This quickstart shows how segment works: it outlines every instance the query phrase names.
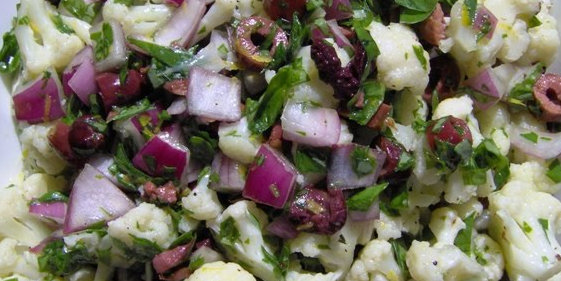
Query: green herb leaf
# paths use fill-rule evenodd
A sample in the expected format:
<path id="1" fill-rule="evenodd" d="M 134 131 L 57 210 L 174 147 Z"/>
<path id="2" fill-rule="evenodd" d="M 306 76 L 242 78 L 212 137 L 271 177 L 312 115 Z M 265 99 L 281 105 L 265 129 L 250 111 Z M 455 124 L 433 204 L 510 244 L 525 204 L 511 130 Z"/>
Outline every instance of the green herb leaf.
<path id="1" fill-rule="evenodd" d="M 438 0 L 395 0 L 395 3 L 402 7 L 409 8 L 407 9 L 418 11 L 432 12 L 436 6 L 438 2 Z"/>
<path id="2" fill-rule="evenodd" d="M 455 245 L 466 254 L 466 255 L 471 256 L 472 252 L 472 231 L 476 213 L 474 212 L 467 217 L 463 220 L 466 226 L 464 229 L 460 230 L 458 234 L 455 239 L 454 244 Z"/>
<path id="3" fill-rule="evenodd" d="M 168 66 L 173 66 L 192 59 L 195 53 L 194 49 L 185 50 L 177 48 L 173 48 L 165 47 L 152 43 L 132 38 L 127 38 L 130 43 L 141 49 L 149 55 L 154 58 Z"/>
<path id="4" fill-rule="evenodd" d="M 549 240 L 548 231 L 549 233 L 549 222 L 548 220 L 543 218 L 539 218 L 538 221 L 543 230 L 545 234 L 547 239 Z"/>
<path id="5" fill-rule="evenodd" d="M 359 211 L 364 212 L 368 210 L 376 199 L 377 199 L 381 192 L 387 188 L 388 183 L 381 183 L 367 188 L 361 191 L 349 198 L 346 202 L 348 209 L 354 211 Z"/>
<path id="6" fill-rule="evenodd" d="M 202 256 L 198 256 L 193 260 L 189 263 L 188 268 L 191 272 L 193 272 L 197 269 L 201 267 L 201 266 L 205 264 L 205 261 L 203 256 L 201 255 Z"/>
<path id="7" fill-rule="evenodd" d="M 515 107 L 526 106 L 530 105 L 535 104 L 535 100 L 533 94 L 533 88 L 537 80 L 543 72 L 545 68 L 544 64 L 538 63 L 530 73 L 520 82 L 514 86 L 508 95 L 507 101 L 510 105 Z"/>
<path id="8" fill-rule="evenodd" d="M 281 112 L 285 102 L 289 96 L 288 90 L 294 86 L 308 81 L 309 78 L 302 66 L 302 60 L 298 59 L 289 65 L 287 65 L 279 69 L 277 73 L 270 82 L 267 88 L 257 103 L 256 109 L 248 115 L 249 128 L 253 133 L 260 134 L 264 132 L 274 124 Z"/>
<path id="9" fill-rule="evenodd" d="M 533 228 L 525 221 L 524 221 L 522 226 L 522 230 L 526 233 L 528 234 L 532 232 L 533 230 Z"/>
<path id="10" fill-rule="evenodd" d="M 220 241 L 223 245 L 234 246 L 234 243 L 239 242 L 241 236 L 239 230 L 237 229 L 235 220 L 231 217 L 228 217 L 228 218 L 221 222 L 220 225 L 220 231 L 219 233 Z"/>
<path id="11" fill-rule="evenodd" d="M 53 23 L 59 32 L 66 34 L 72 34 L 76 32 L 71 28 L 66 25 L 59 14 L 56 14 L 50 17 Z"/>
<path id="12" fill-rule="evenodd" d="M 356 175 L 360 178 L 373 173 L 377 165 L 376 160 L 371 153 L 369 147 L 357 146 L 353 150 L 350 155 L 351 166 Z"/>
<path id="13" fill-rule="evenodd" d="M 3 38 L 3 45 L 0 51 L 0 72 L 5 73 L 13 74 L 19 72 L 22 66 L 21 55 L 19 50 L 19 46 L 16 39 L 13 29 L 11 31 L 4 33 Z"/>
<path id="14" fill-rule="evenodd" d="M 463 4 L 463 9 L 466 9 L 467 12 L 469 17 L 469 23 L 472 24 L 474 23 L 476 15 L 477 7 L 477 0 L 465 0 Z"/>
<path id="15" fill-rule="evenodd" d="M 363 106 L 360 108 L 355 106 L 359 99 L 361 95 L 356 95 L 347 103 L 347 107 L 350 111 L 349 115 L 349 119 L 356 121 L 359 125 L 366 125 L 372 118 L 375 114 L 382 103 L 384 99 L 385 93 L 385 89 L 384 85 L 376 81 L 367 81 L 361 85 L 361 89 L 363 94 Z"/>
<path id="16" fill-rule="evenodd" d="M 427 63 L 428 63 L 424 55 L 424 50 L 422 46 L 418 45 L 414 45 L 413 48 L 415 54 L 417 58 L 421 64 L 422 67 L 425 71 L 427 68 Z"/>
<path id="17" fill-rule="evenodd" d="M 528 23 L 528 28 L 533 28 L 541 25 L 543 23 L 535 16 L 531 17 Z"/>
<path id="18" fill-rule="evenodd" d="M 90 4 L 86 4 L 84 0 L 62 0 L 60 4 L 71 14 L 75 17 L 86 22 L 91 24 L 94 20 L 101 9 L 101 2 L 93 2 Z"/>
<path id="19" fill-rule="evenodd" d="M 138 186 L 143 185 L 146 181 L 150 181 L 158 185 L 163 185 L 167 180 L 163 178 L 157 178 L 151 177 L 135 167 L 129 159 L 126 152 L 123 144 L 119 143 L 116 149 L 114 157 L 114 165 L 110 167 L 110 171 L 115 175 L 118 181 L 122 184 L 128 189 L 132 191 L 136 191 Z"/>
<path id="20" fill-rule="evenodd" d="M 509 170 L 510 163 L 508 158 L 500 153 L 498 148 L 492 139 L 485 139 L 475 148 L 471 157 L 467 162 L 462 165 L 461 170 L 464 184 L 473 185 L 480 185 L 486 183 L 486 172 L 491 169 L 494 173 L 494 181 L 496 186 L 500 188 L 506 183 L 510 174 L 510 168 Z"/>
<path id="21" fill-rule="evenodd" d="M 261 249 L 264 256 L 263 261 L 269 264 L 273 267 L 273 271 L 277 280 L 285 280 L 286 275 L 288 271 L 289 261 L 290 250 L 288 246 L 284 246 L 277 255 L 270 254 L 262 245 Z"/>
<path id="22" fill-rule="evenodd" d="M 539 142 L 538 141 L 539 136 L 534 132 L 527 132 L 529 133 L 524 133 L 519 135 L 531 142 L 535 143 Z"/>
<path id="23" fill-rule="evenodd" d="M 109 122 L 126 119 L 130 118 L 136 115 L 147 111 L 154 108 L 148 99 L 144 99 L 139 101 L 132 105 L 125 107 L 119 108 L 116 110 L 117 114 L 116 114 L 106 121 Z"/>
<path id="24" fill-rule="evenodd" d="M 68 197 L 62 193 L 58 191 L 52 191 L 46 193 L 40 197 L 35 200 L 38 202 L 44 203 L 57 202 L 66 202 L 68 201 Z"/>
<path id="25" fill-rule="evenodd" d="M 561 165 L 559 159 L 554 159 L 556 160 L 552 161 L 548 167 L 548 171 L 546 173 L 547 177 L 551 179 L 554 183 L 560 183 L 561 181 Z"/>
<path id="26" fill-rule="evenodd" d="M 406 259 L 407 249 L 404 242 L 400 239 L 401 240 L 390 240 L 391 245 L 393 254 L 398 265 L 402 272 L 403 279 L 406 280 L 409 278 L 409 271 L 407 266 Z"/>
<path id="27" fill-rule="evenodd" d="M 366 66 L 362 78 L 361 76 L 361 81 L 365 81 L 370 74 L 372 67 L 372 65 L 375 61 L 378 55 L 380 55 L 380 51 L 377 45 L 367 28 L 373 20 L 373 16 L 370 7 L 365 3 L 362 11 L 362 13 L 366 12 L 365 17 L 359 17 L 356 10 L 352 21 L 352 25 L 357 37 L 364 48 L 367 56 Z"/>
<path id="28" fill-rule="evenodd" d="M 100 31 L 90 34 L 91 40 L 96 42 L 94 45 L 94 54 L 96 61 L 101 61 L 109 55 L 111 47 L 113 43 L 113 31 L 111 26 L 108 22 L 103 22 L 102 26 Z"/>
<path id="29" fill-rule="evenodd" d="M 426 19 L 431 15 L 432 11 L 421 11 L 405 8 L 403 8 L 400 14 L 400 18 L 399 19 L 400 23 L 409 24 L 413 24 L 421 22 Z"/>
<path id="30" fill-rule="evenodd" d="M 294 158 L 294 163 L 299 172 L 304 173 L 308 173 L 327 174 L 327 163 L 330 155 L 329 150 L 318 148 L 307 147 L 303 146 L 299 146 L 295 153 Z"/>
<path id="31" fill-rule="evenodd" d="M 193 232 L 187 232 L 182 234 L 172 242 L 168 248 L 171 249 L 181 245 L 184 245 L 192 241 L 196 240 L 196 234 L 193 234 Z"/>
<path id="32" fill-rule="evenodd" d="M 88 250 L 81 244 L 77 244 L 74 248 L 68 249 L 62 240 L 56 240 L 47 244 L 40 255 L 37 259 L 40 272 L 47 272 L 55 276 L 69 275 L 69 274 L 74 272 L 84 265 L 96 265 L 96 260 L 94 256 L 88 253 Z"/>

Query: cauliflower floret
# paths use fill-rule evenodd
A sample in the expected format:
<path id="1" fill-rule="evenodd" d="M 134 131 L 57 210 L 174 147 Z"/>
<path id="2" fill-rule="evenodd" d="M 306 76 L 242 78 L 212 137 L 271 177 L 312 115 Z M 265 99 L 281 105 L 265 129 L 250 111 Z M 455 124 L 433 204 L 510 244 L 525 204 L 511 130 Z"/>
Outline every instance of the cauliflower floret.
<path id="1" fill-rule="evenodd" d="M 474 253 L 478 262 L 482 265 L 484 269 L 486 274 L 490 280 L 500 280 L 503 274 L 505 264 L 504 259 L 502 252 L 498 243 L 491 239 L 488 235 L 484 234 L 479 234 L 475 236 L 473 241 Z"/>
<path id="2" fill-rule="evenodd" d="M 199 248 L 192 253 L 190 257 L 190 261 L 192 262 L 198 259 L 203 259 L 201 260 L 205 263 L 210 263 L 220 261 L 224 261 L 224 258 L 221 253 L 218 252 L 209 247 L 204 246 Z"/>
<path id="3" fill-rule="evenodd" d="M 408 90 L 405 90 L 400 93 L 396 94 L 393 101 L 394 109 L 394 117 L 397 122 L 406 126 L 410 125 L 418 118 L 423 120 L 427 120 L 428 110 L 428 105 L 423 99 L 421 94 L 415 94 Z"/>
<path id="4" fill-rule="evenodd" d="M 440 186 L 444 191 L 444 198 L 446 202 L 456 204 L 464 203 L 465 202 L 477 194 L 477 186 L 473 185 L 468 185 L 464 184 L 462 177 L 461 169 L 457 169 L 449 175 L 445 181 L 438 182 L 435 186 Z"/>
<path id="5" fill-rule="evenodd" d="M 421 46 L 416 35 L 408 26 L 398 23 L 391 23 L 387 26 L 380 22 L 373 21 L 367 28 L 375 41 L 380 51 L 380 55 L 376 58 L 376 64 L 378 72 L 378 79 L 389 89 L 396 90 L 411 89 L 412 93 L 418 95 L 422 94 L 429 80 L 428 76 L 430 69 L 428 53 Z"/>
<path id="6" fill-rule="evenodd" d="M 538 191 L 545 192 L 553 194 L 561 189 L 561 183 L 557 184 L 550 179 L 546 174 L 548 169 L 544 164 L 536 161 L 529 161 L 521 164 L 516 164 L 512 163 L 510 166 L 510 174 L 509 181 L 520 181 L 527 182 Z"/>
<path id="7" fill-rule="evenodd" d="M 145 203 L 141 203 L 140 205 L 132 209 L 121 217 L 108 223 L 108 235 L 121 241 L 129 247 L 134 247 L 133 237 L 142 238 L 152 241 L 162 248 L 166 248 L 177 238 L 173 226 L 171 216 L 164 211 L 153 204 Z"/>
<path id="8" fill-rule="evenodd" d="M 391 244 L 385 240 L 377 239 L 369 242 L 361 252 L 358 259 L 354 261 L 350 271 L 346 279 L 348 281 L 363 281 L 376 280 L 399 281 L 404 280 L 402 272 L 394 257 Z"/>
<path id="9" fill-rule="evenodd" d="M 104 233 L 101 233 L 97 231 L 82 231 L 84 232 L 75 233 L 63 237 L 64 243 L 67 247 L 71 249 L 77 246 L 82 246 L 91 254 L 95 254 L 99 246 Z"/>
<path id="10" fill-rule="evenodd" d="M 551 277 L 558 272 L 561 267 L 561 262 L 558 258 L 561 254 L 561 247 L 555 237 L 556 233 L 561 232 L 561 202 L 551 195 L 547 193 L 536 191 L 536 187 L 531 183 L 523 181 L 514 180 L 509 182 L 499 191 L 489 195 L 489 209 L 491 216 L 491 221 L 489 229 L 490 234 L 500 245 L 506 261 L 506 270 L 511 280 L 544 280 Z"/>
<path id="11" fill-rule="evenodd" d="M 126 36 L 131 36 L 138 39 L 146 41 L 152 41 L 153 34 L 168 21 L 175 9 L 170 5 L 160 4 L 152 4 L 148 1 L 145 5 L 135 5 L 128 7 L 124 4 L 118 3 L 114 0 L 109 0 L 104 3 L 102 13 L 104 20 L 114 20 L 120 23 Z"/>
<path id="12" fill-rule="evenodd" d="M 325 274 L 321 273 L 302 273 L 298 271 L 289 271 L 286 277 L 286 281 L 337 281 L 340 276 L 339 274 L 331 272 Z"/>
<path id="13" fill-rule="evenodd" d="M 186 281 L 221 281 L 225 280 L 240 281 L 255 281 L 256 279 L 250 273 L 245 270 L 239 265 L 235 263 L 225 263 L 221 261 L 216 261 L 218 262 L 207 263 L 195 271 Z"/>
<path id="14" fill-rule="evenodd" d="M 246 164 L 250 164 L 253 160 L 262 142 L 260 137 L 252 135 L 252 134 L 248 127 L 248 122 L 246 117 L 244 117 L 237 122 L 231 123 L 221 123 L 218 130 L 219 140 L 219 147 L 226 156 Z"/>
<path id="15" fill-rule="evenodd" d="M 320 105 L 323 107 L 335 109 L 338 106 L 339 102 L 334 96 L 334 89 L 319 78 L 319 74 L 315 63 L 311 58 L 310 52 L 311 48 L 310 46 L 305 46 L 298 51 L 297 58 L 301 58 L 303 68 L 308 75 L 309 81 L 297 85 L 292 88 L 290 94 L 292 94 L 291 99 L 296 102 L 309 102 Z"/>
<path id="16" fill-rule="evenodd" d="M 15 26 L 15 33 L 26 71 L 29 77 L 34 77 L 43 72 L 50 67 L 53 66 L 59 70 L 63 69 L 84 46 L 85 44 L 75 33 L 71 32 L 62 31 L 57 28 L 52 19 L 59 15 L 50 4 L 44 0 L 22 0 L 18 12 L 19 23 Z M 22 22 L 21 18 L 28 19 Z"/>
<path id="17" fill-rule="evenodd" d="M 57 177 L 46 174 L 41 173 L 37 173 L 31 175 L 25 179 L 22 185 L 22 190 L 25 197 L 28 201 L 40 197 L 46 193 L 52 191 L 62 191 L 67 185 L 67 180 L 62 176 L 57 176 Z"/>
<path id="18" fill-rule="evenodd" d="M 266 214 L 256 206 L 255 202 L 243 200 L 235 203 L 226 208 L 216 219 L 207 221 L 207 226 L 212 231 L 216 241 L 220 243 L 225 251 L 226 255 L 230 260 L 237 261 L 253 274 L 265 281 L 273 281 L 278 279 L 274 272 L 274 267 L 271 263 L 267 262 L 266 255 L 274 255 L 275 249 L 264 240 L 263 233 L 263 229 L 268 222 Z"/>
<path id="19" fill-rule="evenodd" d="M 187 196 L 182 198 L 182 204 L 184 209 L 188 211 L 191 217 L 198 220 L 207 220 L 216 218 L 223 210 L 223 208 L 218 199 L 217 194 L 215 191 L 208 188 L 210 177 L 210 170 L 207 169 L 202 176 L 196 186 Z"/>
<path id="20" fill-rule="evenodd" d="M 443 187 L 440 185 L 427 186 L 423 185 L 415 175 L 411 175 L 407 182 L 408 198 L 408 203 L 410 207 L 427 207 L 440 202 L 441 195 L 443 191 Z"/>
<path id="21" fill-rule="evenodd" d="M 523 20 L 517 19 L 512 26 L 505 23 L 499 23 L 497 26 L 497 32 L 501 33 L 504 40 L 504 44 L 497 55 L 498 58 L 505 62 L 513 62 L 519 59 L 526 51 L 531 41 L 530 36 L 527 31 L 527 25 Z"/>
<path id="22" fill-rule="evenodd" d="M 482 268 L 475 260 L 471 259 L 457 247 L 453 245 L 443 245 L 439 247 L 431 247 L 429 243 L 424 241 L 414 241 L 406 254 L 406 262 L 411 275 L 416 281 L 473 280 L 488 280 L 485 275 L 485 271 Z"/>
<path id="23" fill-rule="evenodd" d="M 380 217 L 375 223 L 375 228 L 379 239 L 384 239 L 384 240 L 401 238 L 403 232 L 410 233 L 414 235 L 420 232 L 421 226 L 419 222 L 420 216 L 420 212 L 419 208 L 410 206 L 409 208 L 400 211 L 399 216 L 392 216 L 388 215 L 382 211 L 380 213 Z"/>
<path id="24" fill-rule="evenodd" d="M 462 96 L 457 98 L 449 98 L 444 100 L 439 103 L 434 112 L 432 116 L 432 120 L 436 120 L 448 116 L 453 116 L 460 119 L 466 120 L 468 116 L 473 110 L 473 103 L 472 99 L 467 96 Z"/>
<path id="25" fill-rule="evenodd" d="M 439 244 L 440 245 L 454 245 L 454 241 L 457 235 L 460 231 L 466 227 L 466 225 L 462 219 L 458 215 L 456 211 L 448 207 L 442 207 L 432 212 L 429 227 Z"/>
<path id="26" fill-rule="evenodd" d="M 39 272 L 37 258 L 35 255 L 29 252 L 29 247 L 21 244 L 19 241 L 11 238 L 5 238 L 0 241 L 0 277 L 6 277 L 10 275 L 20 275 L 24 278 L 18 280 L 43 280 L 44 274 Z"/>
<path id="27" fill-rule="evenodd" d="M 43 124 L 38 124 L 29 126 L 22 129 L 20 136 L 20 141 L 22 146 L 22 150 L 25 168 L 24 170 L 31 171 L 43 171 L 48 174 L 55 175 L 63 171 L 67 165 L 66 161 L 61 158 L 50 145 L 48 138 L 48 135 L 53 125 L 49 123 L 45 123 Z"/>
<path id="28" fill-rule="evenodd" d="M 540 25 L 527 29 L 530 36 L 530 43 L 527 50 L 521 58 L 516 62 L 518 63 L 527 65 L 531 65 L 538 61 L 545 63 L 546 65 L 550 65 L 555 59 L 557 51 L 561 44 L 558 31 L 557 30 L 557 21 L 550 13 L 551 3 L 542 3 L 540 12 L 535 16 L 541 23 Z"/>
<path id="29" fill-rule="evenodd" d="M 10 187 L 0 189 L 0 206 L 2 206 L 2 216 L 0 216 L 0 238 L 11 238 L 16 239 L 22 244 L 29 247 L 35 246 L 48 236 L 51 231 L 37 218 L 29 214 L 28 202 L 25 197 L 21 186 L 12 186 Z"/>
<path id="30" fill-rule="evenodd" d="M 288 241 L 289 246 L 292 253 L 297 252 L 301 253 L 305 257 L 317 258 L 326 270 L 327 272 L 335 273 L 334 277 L 338 280 L 346 275 L 350 268 L 352 263 L 354 251 L 357 244 L 365 244 L 371 239 L 373 230 L 376 220 L 370 220 L 362 222 L 356 222 L 348 218 L 342 229 L 330 236 L 302 232 L 294 239 Z"/>

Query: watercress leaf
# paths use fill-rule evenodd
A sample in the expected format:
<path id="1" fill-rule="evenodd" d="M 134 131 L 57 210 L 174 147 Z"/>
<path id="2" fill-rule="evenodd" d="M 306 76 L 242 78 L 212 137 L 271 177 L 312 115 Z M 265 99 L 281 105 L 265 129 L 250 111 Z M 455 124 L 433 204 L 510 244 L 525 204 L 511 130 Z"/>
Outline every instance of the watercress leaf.
<path id="1" fill-rule="evenodd" d="M 3 34 L 3 45 L 0 51 L 0 72 L 5 73 L 13 74 L 17 72 L 21 69 L 22 64 L 21 59 L 21 55 L 19 50 L 19 46 L 13 30 L 10 31 Z"/>
<path id="2" fill-rule="evenodd" d="M 466 226 L 464 229 L 460 230 L 454 241 L 454 245 L 455 245 L 466 254 L 466 255 L 471 256 L 472 252 L 472 232 L 476 214 L 477 213 L 473 212 L 467 217 L 463 220 Z"/>
<path id="3" fill-rule="evenodd" d="M 260 134 L 262 133 L 272 126 L 280 114 L 286 100 L 289 96 L 288 90 L 294 86 L 308 81 L 309 78 L 306 72 L 303 68 L 301 59 L 297 59 L 289 65 L 287 65 L 279 69 L 277 73 L 272 79 L 265 91 L 258 101 L 255 109 L 248 116 L 249 128 L 253 133 Z"/>
<path id="4" fill-rule="evenodd" d="M 361 89 L 363 94 L 363 104 L 362 108 L 356 107 L 360 95 L 356 95 L 347 103 L 347 107 L 349 110 L 349 119 L 356 121 L 359 125 L 366 125 L 371 119 L 374 116 L 384 99 L 385 93 L 385 89 L 384 85 L 376 81 L 367 81 L 361 85 Z"/>
<path id="5" fill-rule="evenodd" d="M 346 202 L 348 209 L 350 210 L 363 212 L 368 210 L 373 203 L 378 197 L 381 192 L 387 188 L 388 183 L 382 183 L 368 187 L 349 198 Z"/>

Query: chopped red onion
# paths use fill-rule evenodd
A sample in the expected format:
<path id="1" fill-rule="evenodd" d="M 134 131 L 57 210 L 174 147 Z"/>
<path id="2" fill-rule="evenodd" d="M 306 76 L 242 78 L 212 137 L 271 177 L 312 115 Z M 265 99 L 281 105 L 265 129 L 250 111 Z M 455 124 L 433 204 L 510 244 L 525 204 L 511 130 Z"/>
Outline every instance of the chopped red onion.
<path id="1" fill-rule="evenodd" d="M 162 274 L 173 268 L 177 266 L 188 259 L 195 243 L 193 238 L 189 243 L 185 245 L 181 245 L 169 250 L 167 250 L 155 256 L 152 261 L 152 264 L 155 270 L 158 274 Z"/>
<path id="2" fill-rule="evenodd" d="M 369 148 L 356 144 L 352 143 L 350 144 L 338 145 L 333 148 L 327 178 L 327 184 L 329 189 L 351 189 L 369 186 L 375 184 L 385 160 L 386 154 L 376 149 Z M 370 173 L 359 177 L 353 168 L 353 163 L 352 154 L 355 149 L 368 149 L 368 156 L 375 160 L 375 166 Z"/>
<path id="3" fill-rule="evenodd" d="M 93 51 L 91 46 L 85 46 L 81 51 L 76 54 L 71 62 L 67 66 L 63 72 L 61 77 L 64 93 L 68 96 L 72 94 L 73 90 L 69 87 L 68 82 L 72 77 L 78 68 L 84 61 L 89 60 L 93 62 Z"/>
<path id="4" fill-rule="evenodd" d="M 331 146 L 337 144 L 340 135 L 341 123 L 337 111 L 332 109 L 312 106 L 311 104 L 289 102 L 284 109 L 281 118 L 281 122 L 283 133 L 283 139 L 290 140 L 299 143 L 317 147 L 326 146 Z"/>
<path id="5" fill-rule="evenodd" d="M 365 211 L 357 211 L 353 210 L 349 211 L 349 215 L 352 220 L 355 221 L 364 221 L 368 220 L 379 219 L 380 217 L 380 210 L 379 199 L 375 199 L 369 209 Z"/>
<path id="6" fill-rule="evenodd" d="M 541 132 L 530 129 L 523 128 L 519 126 L 511 124 L 509 127 L 509 135 L 511 144 L 525 153 L 535 156 L 542 159 L 552 159 L 561 156 L 561 133 L 551 133 Z"/>
<path id="7" fill-rule="evenodd" d="M 327 7 L 325 7 L 326 14 L 325 17 L 326 20 L 332 20 L 330 19 L 339 20 L 346 19 L 352 17 L 353 13 L 353 11 L 349 0 L 334 0 L 332 1 L 327 1 Z"/>
<path id="8" fill-rule="evenodd" d="M 57 224 L 63 225 L 66 214 L 67 206 L 66 202 L 59 201 L 57 202 L 44 202 L 46 203 L 39 202 L 35 202 L 31 203 L 29 209 L 29 213 L 37 216 L 45 220 L 50 222 L 54 222 Z"/>
<path id="9" fill-rule="evenodd" d="M 162 176 L 167 173 L 173 173 L 177 179 L 182 179 L 187 173 L 187 167 L 189 160 L 190 153 L 188 149 L 184 144 L 181 134 L 181 129 L 178 125 L 174 125 L 153 137 L 147 142 L 134 157 L 132 161 L 134 165 L 148 174 L 154 176 Z"/>
<path id="10" fill-rule="evenodd" d="M 241 163 L 233 159 L 232 159 L 220 152 L 221 153 L 216 154 L 211 165 L 211 170 L 219 175 L 219 180 L 211 182 L 210 187 L 214 190 L 221 192 L 242 192 L 244 188 L 245 184 L 245 175 L 246 167 Z"/>
<path id="11" fill-rule="evenodd" d="M 478 98 L 472 97 L 476 106 L 481 110 L 485 110 L 489 108 L 493 105 L 497 103 L 502 97 L 504 93 L 504 88 L 495 76 L 491 68 L 486 68 L 478 73 L 474 76 L 467 80 L 466 83 L 469 87 L 482 94 L 484 97 Z"/>
<path id="12" fill-rule="evenodd" d="M 199 23 L 205 12 L 206 8 L 205 2 L 201 0 L 185 0 L 174 12 L 174 13 L 167 23 L 159 30 L 154 34 L 154 43 L 164 46 L 170 46 L 173 44 L 177 44 L 181 46 L 187 46 L 198 30 Z"/>
<path id="13" fill-rule="evenodd" d="M 342 27 L 339 26 L 336 20 L 328 20 L 327 23 L 329 30 L 333 33 L 335 42 L 340 48 L 347 47 L 352 47 L 352 45 L 347 37 L 344 35 Z"/>
<path id="14" fill-rule="evenodd" d="M 299 232 L 289 220 L 286 216 L 282 215 L 277 217 L 270 223 L 266 226 L 266 230 L 272 234 L 280 238 L 285 239 L 293 239 L 298 236 Z"/>
<path id="15" fill-rule="evenodd" d="M 111 173 L 109 169 L 114 163 L 114 159 L 111 155 L 107 154 L 99 154 L 89 159 L 88 164 L 95 168 L 100 172 L 115 185 L 120 186 L 120 184 L 115 176 Z"/>
<path id="16" fill-rule="evenodd" d="M 40 254 L 47 245 L 51 242 L 62 239 L 63 237 L 63 233 L 61 229 L 60 229 L 53 231 L 49 236 L 44 239 L 37 245 L 29 249 L 29 252 L 36 254 Z"/>
<path id="17" fill-rule="evenodd" d="M 100 61 L 95 61 L 95 68 L 96 72 L 103 72 L 112 70 L 119 69 L 127 62 L 127 47 L 124 33 L 121 25 L 119 22 L 112 20 L 101 22 L 101 23 L 93 27 L 90 31 L 91 34 L 98 32 L 100 32 L 104 23 L 108 23 L 112 31 L 113 41 L 109 49 L 109 53 L 105 58 Z M 92 40 L 95 48 L 96 40 Z"/>
<path id="18" fill-rule="evenodd" d="M 288 199 L 292 196 L 295 184 L 297 173 L 293 165 L 279 152 L 272 148 L 266 144 L 260 146 L 254 161 L 251 165 L 246 179 L 246 183 L 243 192 L 243 196 L 256 202 L 268 205 L 277 208 L 283 208 Z"/>
<path id="19" fill-rule="evenodd" d="M 89 60 L 85 60 L 76 70 L 68 81 L 68 85 L 72 90 L 85 105 L 89 105 L 89 94 L 96 94 L 99 90 L 95 81 L 95 71 L 93 61 Z"/>
<path id="20" fill-rule="evenodd" d="M 98 223 L 110 221 L 123 215 L 136 205 L 116 186 L 100 172 L 89 164 L 85 164 L 84 168 L 77 177 L 74 183 L 70 194 L 66 216 L 63 229 L 64 234 L 70 233 L 86 229 L 91 226 Z"/>
<path id="21" fill-rule="evenodd" d="M 477 10 L 473 25 L 474 30 L 478 32 L 486 32 L 485 35 L 486 38 L 491 39 L 494 33 L 494 31 L 498 23 L 498 20 L 493 13 L 484 6 L 479 6 Z"/>
<path id="22" fill-rule="evenodd" d="M 189 73 L 189 84 L 186 97 L 188 102 L 187 109 L 190 115 L 201 117 L 208 119 L 222 121 L 233 122 L 238 121 L 241 117 L 241 82 L 236 78 L 232 78 L 197 67 L 193 67 Z"/>
<path id="23" fill-rule="evenodd" d="M 16 91 L 13 97 L 15 116 L 18 121 L 26 121 L 31 124 L 51 121 L 62 117 L 66 114 L 63 105 L 62 107 L 63 93 L 62 87 L 57 73 L 53 70 L 48 70 L 43 76 L 25 85 L 20 89 Z"/>

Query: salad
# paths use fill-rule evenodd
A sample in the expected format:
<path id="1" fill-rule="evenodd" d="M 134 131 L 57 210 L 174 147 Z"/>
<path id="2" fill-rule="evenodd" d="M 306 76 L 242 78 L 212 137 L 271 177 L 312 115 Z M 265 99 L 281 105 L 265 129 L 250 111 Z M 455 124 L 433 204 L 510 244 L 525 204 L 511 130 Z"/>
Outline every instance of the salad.
<path id="1" fill-rule="evenodd" d="M 0 190 L 0 280 L 332 280 L 364 281 L 371 280 L 561 280 L 561 202 L 553 195 L 561 190 L 561 75 L 545 72 L 561 45 L 550 0 L 307 0 L 20 0 L 11 29 L 4 34 L 0 58 L 0 71 L 13 80 L 13 113 L 23 153 L 23 180 Z"/>

